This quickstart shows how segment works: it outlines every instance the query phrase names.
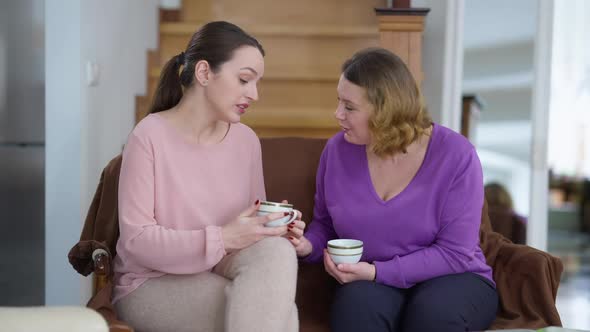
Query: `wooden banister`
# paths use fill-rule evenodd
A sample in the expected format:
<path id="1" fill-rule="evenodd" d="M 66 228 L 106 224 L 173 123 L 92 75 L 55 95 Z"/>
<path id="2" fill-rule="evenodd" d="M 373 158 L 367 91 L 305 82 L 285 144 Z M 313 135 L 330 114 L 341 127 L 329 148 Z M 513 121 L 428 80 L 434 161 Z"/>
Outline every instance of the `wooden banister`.
<path id="1" fill-rule="evenodd" d="M 480 98 L 476 95 L 464 95 L 462 99 L 462 106 L 461 129 L 461 134 L 475 144 L 476 134 L 476 129 L 478 121 L 480 117 L 480 113 L 483 107 L 483 103 Z"/>
<path id="2" fill-rule="evenodd" d="M 381 47 L 388 49 L 400 57 L 406 63 L 419 86 L 423 79 L 422 65 L 421 63 L 422 35 L 424 30 L 425 18 L 430 9 L 426 8 L 409 8 L 409 0 L 407 1 L 394 1 L 393 8 L 376 8 L 375 11 L 379 21 L 380 43 Z"/>

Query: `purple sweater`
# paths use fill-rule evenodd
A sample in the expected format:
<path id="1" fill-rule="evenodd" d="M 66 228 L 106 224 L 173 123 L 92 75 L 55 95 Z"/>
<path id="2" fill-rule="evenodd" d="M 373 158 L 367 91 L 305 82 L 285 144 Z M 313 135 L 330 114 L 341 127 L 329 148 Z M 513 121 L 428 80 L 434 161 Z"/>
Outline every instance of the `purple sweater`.
<path id="1" fill-rule="evenodd" d="M 361 260 L 376 265 L 377 282 L 400 288 L 408 288 L 420 282 L 440 276 L 468 272 L 473 272 L 492 281 L 492 269 L 487 264 L 479 244 L 479 232 L 483 202 L 483 187 L 482 168 L 474 147 L 467 139 L 447 128 L 434 124 L 431 138 L 423 163 L 415 176 L 403 191 L 386 202 L 379 197 L 372 184 L 364 145 L 354 145 L 345 141 L 343 133 L 339 133 L 329 140 L 322 154 L 317 174 L 314 216 L 305 236 L 313 244 L 313 251 L 303 261 L 320 263 L 327 240 L 338 238 L 358 239 L 364 241 L 364 252 Z"/>

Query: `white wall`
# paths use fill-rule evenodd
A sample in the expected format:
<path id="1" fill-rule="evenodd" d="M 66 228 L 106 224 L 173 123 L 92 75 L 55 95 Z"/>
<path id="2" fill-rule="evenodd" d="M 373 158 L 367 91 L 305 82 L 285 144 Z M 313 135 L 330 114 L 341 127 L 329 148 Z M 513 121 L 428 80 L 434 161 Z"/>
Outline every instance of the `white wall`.
<path id="1" fill-rule="evenodd" d="M 433 120 L 456 131 L 460 131 L 461 103 L 461 87 L 463 64 L 463 49 L 462 44 L 463 40 L 464 0 L 413 0 L 412 6 L 418 8 L 426 7 L 431 9 L 426 18 L 426 25 L 424 34 L 422 54 L 422 61 L 424 76 L 422 87 L 428 108 L 433 117 Z"/>
<path id="2" fill-rule="evenodd" d="M 555 1 L 555 20 L 553 54 L 552 63 L 553 69 L 549 127 L 548 148 L 549 167 L 558 175 L 564 175 L 590 178 L 590 28 L 590 2 L 583 0 Z"/>
<path id="3" fill-rule="evenodd" d="M 46 11 L 46 146 L 46 301 L 47 305 L 80 304 L 87 302 L 90 289 L 89 278 L 81 279 L 67 261 L 67 252 L 79 239 L 81 227 L 102 169 L 110 159 L 120 152 L 134 121 L 134 96 L 145 92 L 147 75 L 146 70 L 147 50 L 157 46 L 157 34 L 158 0 L 86 0 L 82 2 L 75 0 L 47 0 Z M 101 70 L 97 86 L 86 86 L 86 64 L 89 60 L 95 62 Z"/>
<path id="4" fill-rule="evenodd" d="M 534 73 L 532 100 L 532 119 L 531 162 L 532 171 L 531 184 L 530 221 L 527 225 L 527 244 L 540 250 L 547 250 L 548 218 L 548 178 L 547 137 L 549 121 L 549 107 L 552 96 L 552 70 L 552 60 L 554 33 L 554 0 L 539 0 L 538 7 L 536 34 L 535 38 Z"/>
<path id="5" fill-rule="evenodd" d="M 68 251 L 79 236 L 81 211 L 81 155 L 82 151 L 81 134 L 81 124 L 84 120 L 84 112 L 81 108 L 80 31 L 80 2 L 76 0 L 48 0 L 46 4 L 45 20 L 46 24 L 46 46 L 45 50 L 46 72 L 46 167 L 45 171 L 46 201 L 46 243 L 45 278 L 46 282 L 45 293 L 46 304 L 80 304 L 81 287 L 79 278 L 66 260 Z"/>
<path id="6" fill-rule="evenodd" d="M 99 83 L 95 86 L 82 86 L 82 105 L 88 116 L 85 132 L 87 143 L 86 149 L 87 189 L 82 203 L 89 204 L 103 167 L 120 152 L 134 124 L 135 106 L 135 95 L 145 94 L 147 85 L 147 50 L 157 48 L 157 34 L 158 0 L 91 0 L 82 1 L 81 9 L 82 25 L 81 58 L 84 71 L 88 62 L 95 62 L 99 68 Z"/>

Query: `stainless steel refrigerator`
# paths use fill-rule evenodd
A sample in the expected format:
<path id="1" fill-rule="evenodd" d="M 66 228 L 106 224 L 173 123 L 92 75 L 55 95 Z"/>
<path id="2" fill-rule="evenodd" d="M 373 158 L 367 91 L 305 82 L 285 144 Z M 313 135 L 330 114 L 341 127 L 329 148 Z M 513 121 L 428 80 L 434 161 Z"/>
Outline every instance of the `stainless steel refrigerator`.
<path id="1" fill-rule="evenodd" d="M 45 280 L 44 225 L 45 193 L 44 189 L 45 137 L 45 103 L 44 92 L 45 88 L 44 47 L 44 0 L 0 0 L 0 306 L 15 305 L 44 305 L 44 286 Z"/>

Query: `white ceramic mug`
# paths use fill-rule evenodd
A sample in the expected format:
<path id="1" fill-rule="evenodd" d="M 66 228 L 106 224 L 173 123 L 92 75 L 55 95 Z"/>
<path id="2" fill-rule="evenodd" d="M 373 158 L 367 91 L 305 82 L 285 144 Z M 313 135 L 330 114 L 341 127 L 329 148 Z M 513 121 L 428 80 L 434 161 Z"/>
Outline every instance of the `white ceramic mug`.
<path id="1" fill-rule="evenodd" d="M 294 209 L 292 204 L 285 203 L 281 203 L 269 201 L 261 201 L 259 207 L 257 211 L 257 216 L 262 216 L 278 212 L 287 212 L 292 214 L 285 217 L 270 221 L 265 224 L 266 227 L 277 227 L 289 224 L 293 221 L 298 217 L 298 211 Z"/>
<path id="2" fill-rule="evenodd" d="M 333 240 L 329 240 L 327 246 L 328 252 L 332 260 L 336 265 L 341 264 L 354 264 L 359 262 L 362 256 L 363 250 L 363 242 L 359 240 L 351 239 L 337 239 Z"/>

